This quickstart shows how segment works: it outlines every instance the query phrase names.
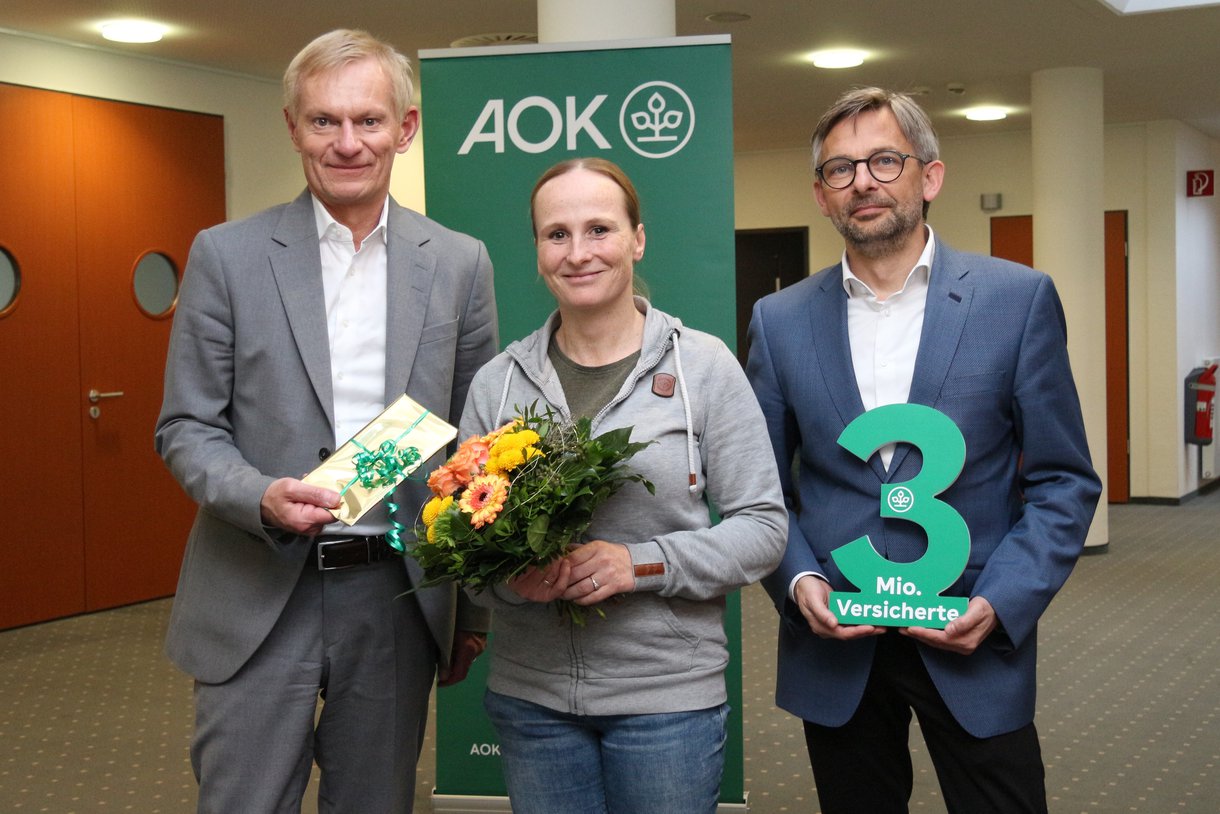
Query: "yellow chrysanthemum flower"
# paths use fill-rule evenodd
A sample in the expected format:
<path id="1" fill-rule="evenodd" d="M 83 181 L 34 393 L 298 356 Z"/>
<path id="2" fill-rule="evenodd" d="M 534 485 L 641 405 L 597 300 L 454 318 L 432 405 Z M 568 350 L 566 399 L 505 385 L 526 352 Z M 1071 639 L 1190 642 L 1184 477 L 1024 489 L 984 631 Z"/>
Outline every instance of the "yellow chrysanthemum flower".
<path id="1" fill-rule="evenodd" d="M 534 445 L 540 442 L 540 437 L 535 431 L 527 429 L 500 436 L 492 445 L 485 468 L 488 473 L 502 474 L 518 467 L 528 460 L 542 454 Z"/>
<path id="2" fill-rule="evenodd" d="M 454 496 L 450 495 L 443 498 L 434 497 L 427 502 L 424 507 L 421 514 L 421 519 L 425 526 L 431 528 L 435 522 L 436 518 L 453 504 L 454 500 Z M 428 538 L 432 540 L 431 530 Z"/>

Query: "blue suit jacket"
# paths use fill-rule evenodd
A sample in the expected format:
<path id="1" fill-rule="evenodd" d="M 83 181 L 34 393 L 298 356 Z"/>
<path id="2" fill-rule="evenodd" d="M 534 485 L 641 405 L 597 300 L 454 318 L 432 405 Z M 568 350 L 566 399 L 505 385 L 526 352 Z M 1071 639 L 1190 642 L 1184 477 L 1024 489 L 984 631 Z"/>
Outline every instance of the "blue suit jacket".
<path id="1" fill-rule="evenodd" d="M 919 646 L 928 671 L 954 716 L 973 736 L 986 737 L 1020 728 L 1034 718 L 1036 623 L 1079 557 L 1101 487 L 1090 461 L 1079 403 L 1068 360 L 1064 314 L 1050 277 L 1029 268 L 998 259 L 955 252 L 942 243 L 937 245 L 909 401 L 933 407 L 956 421 L 966 440 L 967 456 L 961 476 L 940 496 L 964 517 L 971 535 L 970 558 L 961 579 L 943 595 L 984 596 L 996 610 L 1000 626 L 970 657 Z M 864 411 L 851 360 L 841 264 L 756 302 L 751 323 L 747 371 L 766 417 L 790 513 L 788 546 L 780 567 L 764 583 L 781 614 L 777 704 L 801 718 L 827 726 L 844 725 L 858 706 L 872 661 L 875 639 L 849 642 L 822 640 L 813 634 L 787 595 L 789 583 L 800 571 L 824 574 L 835 590 L 858 591 L 836 568 L 830 552 L 866 533 L 882 556 L 895 561 L 914 561 L 926 551 L 926 536 L 917 524 L 878 516 L 881 483 L 908 481 L 922 466 L 919 450 L 900 443 L 887 474 L 876 454 L 866 463 L 836 444 L 844 427 Z"/>

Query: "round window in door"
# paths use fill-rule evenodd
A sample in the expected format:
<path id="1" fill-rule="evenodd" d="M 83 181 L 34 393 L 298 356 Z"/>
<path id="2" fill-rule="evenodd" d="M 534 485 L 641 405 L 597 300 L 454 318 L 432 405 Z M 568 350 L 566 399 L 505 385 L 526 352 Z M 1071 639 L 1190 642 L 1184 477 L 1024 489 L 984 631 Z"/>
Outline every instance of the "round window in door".
<path id="1" fill-rule="evenodd" d="M 136 266 L 133 277 L 133 292 L 139 308 L 149 317 L 164 317 L 170 314 L 176 301 L 179 287 L 179 275 L 173 263 L 164 253 L 150 252 L 141 257 Z"/>
<path id="2" fill-rule="evenodd" d="M 0 318 L 9 314 L 14 308 L 20 288 L 20 273 L 15 260 L 6 249 L 0 246 Z"/>

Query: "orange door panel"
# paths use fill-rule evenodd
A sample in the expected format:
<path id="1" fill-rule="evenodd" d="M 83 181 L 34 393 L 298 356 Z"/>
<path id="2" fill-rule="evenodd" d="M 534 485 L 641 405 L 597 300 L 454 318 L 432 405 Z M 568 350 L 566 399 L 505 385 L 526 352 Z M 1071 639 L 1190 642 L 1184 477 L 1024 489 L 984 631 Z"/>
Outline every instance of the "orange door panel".
<path id="1" fill-rule="evenodd" d="M 1032 216 L 994 216 L 990 220 L 991 255 L 1033 267 L 1033 227 Z"/>
<path id="2" fill-rule="evenodd" d="M 138 262 L 150 252 L 160 253 L 181 274 L 195 233 L 224 219 L 223 120 L 214 116 L 76 97 L 73 101 L 76 167 L 81 377 L 76 402 L 83 423 L 82 452 L 86 605 L 91 610 L 172 594 L 194 508 L 153 451 L 152 436 L 161 401 L 164 365 L 172 312 L 148 313 L 137 301 L 133 281 Z M 90 390 L 104 395 L 94 402 L 89 399 Z"/>

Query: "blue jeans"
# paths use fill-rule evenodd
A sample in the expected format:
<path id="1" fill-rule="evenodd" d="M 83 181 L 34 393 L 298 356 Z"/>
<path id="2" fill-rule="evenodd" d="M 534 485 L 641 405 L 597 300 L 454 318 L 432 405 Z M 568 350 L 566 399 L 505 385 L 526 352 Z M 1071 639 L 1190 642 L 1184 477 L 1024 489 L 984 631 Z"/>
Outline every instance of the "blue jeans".
<path id="1" fill-rule="evenodd" d="M 487 690 L 483 704 L 499 736 L 504 775 L 514 814 L 712 814 L 716 810 L 724 759 L 728 704 L 689 712 L 602 716 L 583 716 L 564 713 Z"/>

